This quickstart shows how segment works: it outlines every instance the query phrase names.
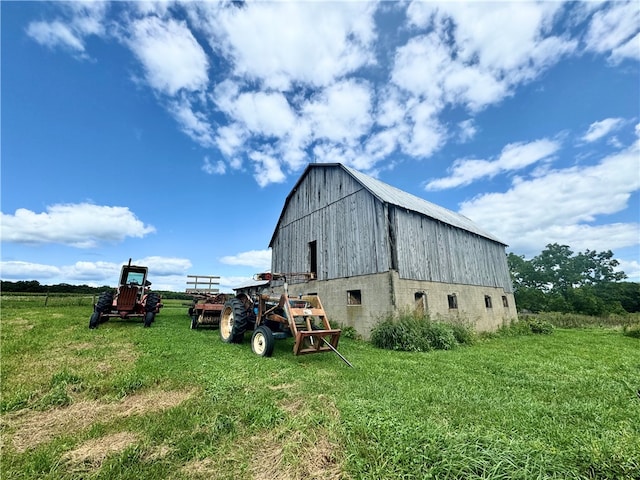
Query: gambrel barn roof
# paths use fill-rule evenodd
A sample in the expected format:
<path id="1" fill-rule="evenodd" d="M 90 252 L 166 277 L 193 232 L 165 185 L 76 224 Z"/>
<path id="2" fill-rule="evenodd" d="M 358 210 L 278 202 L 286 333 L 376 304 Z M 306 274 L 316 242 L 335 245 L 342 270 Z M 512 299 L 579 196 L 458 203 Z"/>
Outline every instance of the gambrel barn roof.
<path id="1" fill-rule="evenodd" d="M 273 246 L 274 239 L 279 228 L 284 214 L 291 199 L 300 185 L 311 170 L 317 168 L 340 167 L 382 203 L 396 206 L 414 212 L 485 238 L 506 246 L 504 242 L 482 229 L 468 218 L 464 216 L 399 189 L 344 165 L 337 163 L 318 163 L 316 164 L 309 164 L 292 190 L 286 198 L 285 203 L 271 239 L 269 246 Z"/>

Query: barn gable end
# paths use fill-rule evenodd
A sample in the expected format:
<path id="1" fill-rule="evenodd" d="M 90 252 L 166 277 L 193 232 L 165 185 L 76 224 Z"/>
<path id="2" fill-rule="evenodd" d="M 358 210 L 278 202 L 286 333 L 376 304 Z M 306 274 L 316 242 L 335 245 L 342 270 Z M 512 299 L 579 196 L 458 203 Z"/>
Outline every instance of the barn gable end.
<path id="1" fill-rule="evenodd" d="M 353 326 L 367 336 L 377 317 L 400 309 L 413 308 L 429 312 L 432 316 L 469 317 L 479 330 L 490 330 L 517 316 L 506 259 L 505 244 L 463 216 L 433 204 L 340 164 L 310 164 L 287 198 L 270 243 L 272 250 L 272 271 L 281 272 L 313 271 L 318 279 L 309 283 L 289 286 L 292 293 L 319 293 L 329 314 L 334 321 Z"/>

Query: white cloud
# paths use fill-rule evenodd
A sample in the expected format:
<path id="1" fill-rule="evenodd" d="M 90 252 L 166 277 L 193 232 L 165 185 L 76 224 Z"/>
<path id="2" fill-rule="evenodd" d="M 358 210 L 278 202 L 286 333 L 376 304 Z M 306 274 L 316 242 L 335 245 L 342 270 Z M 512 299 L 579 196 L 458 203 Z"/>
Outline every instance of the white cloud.
<path id="1" fill-rule="evenodd" d="M 445 71 L 450 71 L 454 63 L 451 57 L 452 53 L 450 47 L 435 33 L 412 38 L 403 46 L 399 47 L 396 51 L 394 62 L 391 73 L 391 81 L 403 90 L 416 97 L 428 100 L 435 108 L 440 109 L 444 104 L 444 91 L 443 82 L 446 75 Z"/>
<path id="2" fill-rule="evenodd" d="M 366 2 L 340 2 L 329 4 L 321 2 L 271 2 L 246 4 L 243 8 L 222 8 L 218 5 L 204 4 L 189 4 L 187 8 L 193 21 L 210 36 L 211 47 L 233 61 L 233 69 L 236 76 L 260 81 L 267 89 L 288 90 L 294 82 L 317 86 L 330 85 L 338 78 L 372 62 L 373 58 L 370 49 L 375 33 L 373 16 L 377 5 Z"/>
<path id="3" fill-rule="evenodd" d="M 253 277 L 249 276 L 220 276 L 220 292 L 231 292 L 235 288 L 249 283 L 253 281 Z"/>
<path id="4" fill-rule="evenodd" d="M 71 23 L 75 29 L 83 35 L 96 35 L 101 36 L 105 34 L 105 27 L 104 23 L 106 14 L 109 8 L 109 4 L 105 2 L 89 0 L 90 1 L 74 1 L 65 3 L 65 8 L 69 10 L 71 17 Z"/>
<path id="5" fill-rule="evenodd" d="M 272 154 L 254 151 L 249 154 L 249 158 L 253 161 L 254 171 L 255 172 L 254 177 L 259 186 L 264 187 L 272 183 L 282 183 L 287 178 L 282 171 L 279 160 Z"/>
<path id="6" fill-rule="evenodd" d="M 389 5 L 371 2 L 248 2 L 239 6 L 226 2 L 176 2 L 122 3 L 106 24 L 106 12 L 111 5 L 100 2 L 72 2 L 61 7 L 63 20 L 31 23 L 29 33 L 38 43 L 65 47 L 84 56 L 87 35 L 116 38 L 132 51 L 144 71 L 144 83 L 161 95 L 157 97 L 187 136 L 204 148 L 217 148 L 223 158 L 214 165 L 206 160 L 202 168 L 207 174 L 242 168 L 250 160 L 259 186 L 282 182 L 288 174 L 300 170 L 309 161 L 338 161 L 367 170 L 375 170 L 395 152 L 417 159 L 428 158 L 452 140 L 464 143 L 475 135 L 474 115 L 514 94 L 520 85 L 532 81 L 566 56 L 577 53 L 579 31 L 574 30 L 575 38 L 569 38 L 569 29 L 583 28 L 590 21 L 584 42 L 590 50 L 611 55 L 611 59 L 638 57 L 638 10 L 631 1 L 592 5 L 570 5 L 560 2 L 437 3 L 419 1 Z M 447 122 L 447 112 L 461 110 L 472 116 L 457 125 Z M 390 23 L 377 23 L 379 12 L 394 10 Z M 499 164 L 476 161 L 471 165 L 491 171 Z M 406 12 L 406 24 L 399 25 L 402 12 Z"/>
<path id="7" fill-rule="evenodd" d="M 302 111 L 304 118 L 309 124 L 315 138 L 332 142 L 345 143 L 354 142 L 369 131 L 372 122 L 371 117 L 371 94 L 368 85 L 354 80 L 350 80 L 337 83 L 323 90 L 303 106 Z"/>
<path id="8" fill-rule="evenodd" d="M 401 129 L 401 135 L 399 139 L 399 144 L 403 152 L 414 157 L 425 158 L 430 156 L 441 147 L 446 142 L 447 132 L 445 126 L 441 124 L 437 117 L 437 112 L 431 102 L 425 101 L 411 106 L 407 112 L 408 120 L 406 124 Z"/>
<path id="9" fill-rule="evenodd" d="M 0 278 L 5 279 L 31 280 L 37 278 L 44 279 L 57 277 L 60 273 L 60 269 L 53 266 L 21 261 L 0 261 Z"/>
<path id="10" fill-rule="evenodd" d="M 616 64 L 619 63 L 625 59 L 640 60 L 640 33 L 639 33 L 625 43 L 619 46 L 614 48 L 611 52 L 611 61 Z"/>
<path id="11" fill-rule="evenodd" d="M 243 124 L 248 131 L 254 134 L 259 135 L 279 137 L 285 137 L 294 126 L 296 122 L 296 117 L 283 94 L 276 92 L 247 92 L 239 95 L 233 102 L 232 108 L 228 113 Z"/>
<path id="12" fill-rule="evenodd" d="M 127 43 L 144 67 L 146 79 L 152 88 L 168 95 L 174 95 L 182 89 L 189 91 L 198 91 L 206 89 L 208 81 L 208 72 L 209 64 L 207 56 L 185 23 L 171 19 L 164 21 L 156 17 L 146 17 L 135 21 L 130 25 L 131 37 Z"/>
<path id="13" fill-rule="evenodd" d="M 308 162 L 306 149 L 314 143 L 332 148 L 333 144 L 349 145 L 351 149 L 359 150 L 362 137 L 370 130 L 372 122 L 371 92 L 367 83 L 351 80 L 338 82 L 318 92 L 308 99 L 300 102 L 298 114 L 294 111 L 294 107 L 281 92 L 239 92 L 239 86 L 227 80 L 218 86 L 214 94 L 215 102 L 233 121 L 231 126 L 218 129 L 217 144 L 227 156 L 232 156 L 244 146 L 243 138 L 261 138 L 260 147 L 245 148 L 245 155 L 254 162 L 255 177 L 259 185 L 282 182 L 286 178 L 282 167 L 287 166 L 291 169 L 297 169 Z M 341 160 L 346 163 L 355 156 L 349 151 Z M 320 161 L 327 161 L 323 156 Z"/>
<path id="14" fill-rule="evenodd" d="M 603 223 L 594 226 L 595 220 L 627 209 L 631 194 L 640 188 L 640 173 L 638 162 L 640 147 L 638 142 L 625 150 L 602 159 L 597 165 L 553 170 L 537 178 L 525 181 L 518 178 L 507 192 L 483 194 L 461 204 L 460 213 L 470 218 L 510 245 L 513 251 L 528 254 L 538 254 L 548 243 L 568 244 L 579 250 L 589 249 L 608 250 L 638 245 L 640 241 L 640 223 Z"/>
<path id="15" fill-rule="evenodd" d="M 485 3 L 470 3 L 448 2 L 435 3 L 427 2 L 412 2 L 407 11 L 409 24 L 416 27 L 423 28 L 433 25 L 441 37 L 446 37 L 450 31 L 455 40 L 456 48 L 456 61 L 467 67 L 472 67 L 476 74 L 491 75 L 496 82 L 512 85 L 534 78 L 543 70 L 555 63 L 563 56 L 574 51 L 578 45 L 575 40 L 550 35 L 551 27 L 556 13 L 564 6 L 559 2 L 494 2 L 489 9 Z M 499 100 L 499 91 L 486 96 L 487 100 L 493 97 Z M 455 28 L 449 30 L 449 21 L 454 22 Z"/>
<path id="16" fill-rule="evenodd" d="M 155 256 L 149 256 L 139 259 L 135 259 L 132 263 L 136 265 L 146 266 L 149 270 L 149 275 L 153 274 L 155 276 L 186 275 L 187 271 L 192 265 L 189 259 L 182 258 Z"/>
<path id="17" fill-rule="evenodd" d="M 121 265 L 115 263 L 99 261 L 95 262 L 79 261 L 72 265 L 60 267 L 59 277 L 62 278 L 64 283 L 78 282 L 82 282 L 86 281 L 99 284 L 117 284 L 120 275 Z"/>
<path id="18" fill-rule="evenodd" d="M 37 213 L 23 208 L 16 210 L 15 215 L 0 213 L 2 236 L 2 241 L 27 244 L 38 244 L 57 243 L 80 248 L 87 248 L 94 247 L 103 242 L 120 242 L 129 237 L 141 238 L 155 231 L 155 227 L 143 224 L 128 207 L 104 206 L 83 203 L 81 204 L 58 204 L 47 207 L 47 212 Z"/>
<path id="19" fill-rule="evenodd" d="M 49 22 L 38 21 L 30 23 L 27 29 L 27 34 L 39 43 L 50 48 L 54 48 L 59 46 L 68 48 L 74 51 L 82 53 L 85 50 L 82 38 L 75 33 L 69 26 L 59 21 Z"/>
<path id="20" fill-rule="evenodd" d="M 209 158 L 210 157 L 205 157 L 203 162 L 202 169 L 205 173 L 210 174 L 222 174 L 226 173 L 226 166 L 224 162 L 219 160 L 213 164 Z"/>
<path id="21" fill-rule="evenodd" d="M 458 123 L 459 132 L 459 136 L 460 142 L 464 143 L 469 141 L 474 138 L 477 132 L 477 128 L 474 123 L 473 119 L 468 119 Z"/>
<path id="22" fill-rule="evenodd" d="M 609 59 L 613 64 L 618 63 L 626 58 L 640 59 L 640 39 L 639 35 L 640 25 L 640 10 L 636 1 L 605 2 L 603 9 L 594 13 L 585 38 L 586 49 L 600 53 L 610 53 Z"/>
<path id="23" fill-rule="evenodd" d="M 393 153 L 397 146 L 398 138 L 401 134 L 400 129 L 396 128 L 388 128 L 372 135 L 366 140 L 365 149 L 363 156 L 374 164 Z M 368 169 L 374 165 L 369 165 L 365 167 L 354 165 L 355 168 L 361 168 Z"/>
<path id="24" fill-rule="evenodd" d="M 608 118 L 603 120 L 592 123 L 587 131 L 582 138 L 583 141 L 590 143 L 602 138 L 622 125 L 624 119 L 620 118 Z"/>
<path id="25" fill-rule="evenodd" d="M 412 2 L 407 11 L 409 27 L 430 32 L 416 35 L 397 49 L 390 78 L 406 97 L 403 101 L 406 114 L 401 120 L 407 124 L 410 133 L 399 141 L 403 151 L 413 157 L 429 157 L 452 137 L 441 120 L 442 111 L 449 107 L 461 106 L 474 113 L 499 102 L 512 93 L 514 87 L 535 77 L 575 49 L 577 41 L 549 35 L 555 13 L 562 7 L 558 4 L 525 3 L 495 3 L 489 8 L 484 4 Z M 467 122 L 461 136 L 461 141 L 474 133 Z M 392 100 L 385 100 L 385 108 L 382 112 L 394 112 Z M 389 115 L 380 115 L 380 121 L 389 123 Z"/>
<path id="26" fill-rule="evenodd" d="M 268 271 L 271 267 L 271 250 L 250 250 L 252 251 L 243 252 L 236 255 L 220 257 L 220 262 L 228 265 L 232 265 L 253 267 L 260 271 Z"/>
<path id="27" fill-rule="evenodd" d="M 229 125 L 218 128 L 216 134 L 215 142 L 217 147 L 226 157 L 231 158 L 237 154 L 242 146 L 247 135 L 244 129 L 238 123 L 234 123 Z"/>
<path id="28" fill-rule="evenodd" d="M 214 145 L 213 132 L 212 128 L 208 122 L 207 116 L 203 113 L 194 111 L 191 104 L 185 97 L 177 101 L 170 102 L 168 109 L 172 114 L 178 123 L 182 131 L 199 144 L 204 147 L 209 147 Z"/>
<path id="29" fill-rule="evenodd" d="M 85 284 L 95 286 L 109 285 L 115 287 L 118 283 L 122 266 L 128 263 L 128 259 L 119 263 L 100 261 L 96 262 L 78 261 L 71 265 L 56 266 L 20 261 L 6 261 L 0 262 L 0 278 L 7 280 L 37 280 L 42 283 L 49 284 L 65 283 L 74 284 Z M 152 256 L 133 260 L 132 264 L 149 267 L 148 279 L 152 282 L 154 290 L 162 290 L 181 291 L 185 289 L 187 270 L 193 266 L 188 259 L 171 257 Z"/>
<path id="30" fill-rule="evenodd" d="M 627 276 L 627 281 L 636 282 L 640 282 L 640 262 L 636 260 L 627 260 L 619 259 L 620 264 L 616 270 L 617 271 L 623 271 Z"/>
<path id="31" fill-rule="evenodd" d="M 62 17 L 50 22 L 40 21 L 31 22 L 27 27 L 26 33 L 37 42 L 50 48 L 60 47 L 75 52 L 79 58 L 88 58 L 84 43 L 88 35 L 105 36 L 104 18 L 108 8 L 107 2 L 79 2 L 67 2 L 62 4 Z"/>
<path id="32" fill-rule="evenodd" d="M 426 190 L 440 190 L 467 185 L 479 179 L 486 177 L 493 177 L 500 173 L 516 171 L 545 160 L 557 152 L 560 147 L 558 142 L 546 139 L 543 139 L 528 143 L 515 143 L 506 145 L 497 159 L 493 160 L 469 159 L 460 159 L 455 161 L 450 169 L 451 175 L 446 177 L 429 181 L 426 186 Z"/>
<path id="33" fill-rule="evenodd" d="M 404 101 L 400 97 L 400 92 L 395 88 L 386 88 L 379 92 L 376 106 L 377 110 L 375 117 L 374 116 L 376 123 L 382 127 L 393 127 L 404 123 L 405 109 Z"/>

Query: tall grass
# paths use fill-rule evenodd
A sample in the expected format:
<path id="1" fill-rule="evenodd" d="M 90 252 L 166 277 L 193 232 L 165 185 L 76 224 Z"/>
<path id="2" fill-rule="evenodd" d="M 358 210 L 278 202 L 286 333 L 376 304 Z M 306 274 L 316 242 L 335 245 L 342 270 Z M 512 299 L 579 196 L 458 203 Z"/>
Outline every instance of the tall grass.
<path id="1" fill-rule="evenodd" d="M 9 305 L 18 309 L 21 305 L 28 306 L 38 305 L 44 307 L 86 306 L 92 306 L 97 299 L 97 295 L 85 294 L 67 294 L 59 293 L 45 294 L 47 293 L 17 294 L 14 293 L 10 294 L 3 294 L 1 298 L 3 305 Z"/>
<path id="2" fill-rule="evenodd" d="M 356 366 L 351 370 L 333 354 L 292 356 L 292 339 L 277 341 L 272 359 L 253 355 L 246 337 L 244 345 L 222 343 L 216 330 L 190 330 L 185 306 L 169 304 L 147 330 L 139 322 L 109 321 L 95 330 L 88 330 L 89 307 L 76 306 L 44 308 L 38 303 L 3 301 L 0 335 L 2 352 L 0 478 L 4 479 L 390 479 L 581 479 L 638 478 L 640 467 L 640 341 L 609 328 L 555 329 L 553 335 L 506 336 L 487 339 L 462 349 L 403 352 L 377 349 L 367 342 L 341 338 L 339 350 Z"/>
<path id="3" fill-rule="evenodd" d="M 611 314 L 604 316 L 591 316 L 572 313 L 548 312 L 543 312 L 538 314 L 522 314 L 518 317 L 523 320 L 536 320 L 548 322 L 559 328 L 578 328 L 601 327 L 622 327 L 640 324 L 640 313 L 622 315 L 618 314 Z"/>
<path id="4" fill-rule="evenodd" d="M 418 316 L 412 312 L 407 312 L 397 315 L 389 316 L 380 321 L 373 329 L 371 333 L 371 343 L 378 348 L 394 350 L 421 352 L 427 352 L 431 350 L 450 350 L 460 345 L 472 344 L 474 340 L 473 330 L 470 325 L 461 323 L 434 322 L 427 316 Z"/>

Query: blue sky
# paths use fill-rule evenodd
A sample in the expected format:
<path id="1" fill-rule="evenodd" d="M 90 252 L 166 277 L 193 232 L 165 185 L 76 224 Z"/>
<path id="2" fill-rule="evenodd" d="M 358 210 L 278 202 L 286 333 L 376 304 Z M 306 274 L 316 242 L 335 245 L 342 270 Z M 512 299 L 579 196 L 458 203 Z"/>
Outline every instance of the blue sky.
<path id="1" fill-rule="evenodd" d="M 187 274 L 220 275 L 224 291 L 270 266 L 269 242 L 286 197 L 309 162 L 341 162 L 406 191 L 463 214 L 509 245 L 508 251 L 531 258 L 551 242 L 569 245 L 575 252 L 612 250 L 631 280 L 640 282 L 640 10 L 637 2 L 499 2 L 495 3 L 357 2 L 182 3 L 3 2 L 1 7 L 1 141 L 2 279 L 96 285 L 115 284 L 121 264 L 131 258 L 150 267 L 150 279 L 158 289 L 184 290 Z"/>

